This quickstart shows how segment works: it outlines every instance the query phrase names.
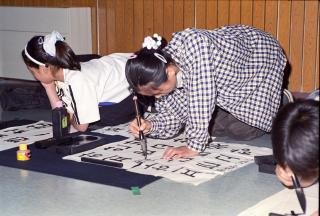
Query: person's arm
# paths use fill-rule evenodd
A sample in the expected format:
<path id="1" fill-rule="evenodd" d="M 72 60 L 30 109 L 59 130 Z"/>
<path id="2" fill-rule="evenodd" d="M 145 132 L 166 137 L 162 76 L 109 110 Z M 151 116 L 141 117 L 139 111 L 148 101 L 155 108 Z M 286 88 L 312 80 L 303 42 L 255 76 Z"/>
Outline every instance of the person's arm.
<path id="1" fill-rule="evenodd" d="M 152 119 L 148 120 L 141 119 L 141 125 L 139 129 L 138 125 L 137 120 L 134 120 L 130 123 L 129 128 L 130 132 L 136 137 L 139 137 L 139 130 L 143 131 L 145 135 L 155 138 L 166 139 L 164 138 L 169 138 L 179 133 L 184 124 L 178 119 L 173 115 L 167 112 L 156 114 Z M 190 157 L 194 156 L 199 153 L 189 149 L 185 146 L 175 148 L 167 148 L 163 154 L 163 158 L 167 160 L 171 159 L 173 157 L 177 158 L 184 157 Z"/>
<path id="2" fill-rule="evenodd" d="M 184 127 L 187 116 L 187 103 L 185 99 L 185 94 L 183 90 L 177 89 L 169 95 L 168 95 L 156 100 L 155 107 L 158 113 L 150 115 L 147 119 L 150 123 L 151 127 L 147 134 L 151 137 L 163 139 L 169 138 L 174 136 L 178 134 L 183 127 Z"/>
<path id="3" fill-rule="evenodd" d="M 198 34 L 193 34 L 186 43 L 186 53 L 185 58 L 189 64 L 189 80 L 187 85 L 188 91 L 189 110 L 187 123 L 186 126 L 186 135 L 188 142 L 188 148 L 200 152 L 204 150 L 208 142 L 209 137 L 208 128 L 215 107 L 216 99 L 216 90 L 214 78 L 214 65 L 215 57 L 214 50 L 209 50 L 209 41 L 205 36 Z"/>
<path id="4" fill-rule="evenodd" d="M 176 89 L 168 95 L 156 100 L 155 107 L 157 111 L 157 115 L 152 115 L 147 119 L 152 122 L 152 127 L 149 132 L 152 137 L 164 139 L 162 138 L 169 138 L 173 136 L 178 134 L 185 125 L 187 117 L 187 100 L 184 89 Z"/>
<path id="5" fill-rule="evenodd" d="M 157 113 L 152 114 L 145 119 L 141 119 L 141 127 L 140 129 L 144 130 L 143 132 L 150 137 L 163 139 L 170 138 L 179 133 L 184 126 L 187 116 L 187 104 L 185 96 L 183 89 L 177 89 L 168 95 L 156 100 L 155 104 L 155 108 L 157 111 Z M 131 122 L 129 127 L 130 131 L 136 136 L 138 135 L 138 128 L 136 120 Z"/>
<path id="6" fill-rule="evenodd" d="M 56 91 L 56 87 L 54 82 L 48 83 L 50 84 L 42 83 L 41 81 L 41 83 L 45 90 L 47 95 L 52 109 L 54 109 L 55 108 L 58 101 L 60 100 L 58 96 Z"/>
<path id="7" fill-rule="evenodd" d="M 87 129 L 89 125 L 90 124 L 77 124 L 74 119 L 74 115 L 72 114 L 70 114 L 70 116 L 69 120 L 72 126 L 78 131 L 85 132 Z"/>
<path id="8" fill-rule="evenodd" d="M 154 117 L 148 120 L 150 127 L 150 128 L 147 134 L 149 136 L 155 138 L 165 139 L 170 138 L 178 134 L 182 127 L 183 127 L 183 123 L 178 119 L 174 116 L 170 115 L 170 113 L 161 113 L 161 114 Z"/>
<path id="9" fill-rule="evenodd" d="M 49 84 L 41 83 L 45 89 L 47 95 L 49 99 L 50 103 L 52 109 L 56 108 L 56 103 L 61 100 L 59 98 L 56 91 L 56 87 L 54 82 L 53 82 Z M 83 132 L 87 130 L 89 124 L 77 124 L 73 119 L 73 114 L 71 113 L 69 113 L 69 120 L 72 126 L 77 130 Z"/>
<path id="10" fill-rule="evenodd" d="M 185 73 L 186 80 L 184 82 L 184 88 L 187 92 L 187 98 L 184 100 L 187 101 L 187 112 L 186 129 L 185 134 L 188 142 L 187 146 L 182 146 L 175 148 L 168 148 L 165 152 L 163 156 L 164 159 L 178 158 L 183 157 L 192 157 L 197 155 L 204 150 L 209 138 L 208 128 L 215 106 L 216 92 L 214 80 L 214 61 L 217 55 L 216 50 L 209 50 L 209 42 L 207 38 L 199 34 L 198 30 L 192 29 L 189 29 L 175 34 L 173 38 L 165 49 L 165 51 L 171 54 L 171 55 L 182 68 Z"/>

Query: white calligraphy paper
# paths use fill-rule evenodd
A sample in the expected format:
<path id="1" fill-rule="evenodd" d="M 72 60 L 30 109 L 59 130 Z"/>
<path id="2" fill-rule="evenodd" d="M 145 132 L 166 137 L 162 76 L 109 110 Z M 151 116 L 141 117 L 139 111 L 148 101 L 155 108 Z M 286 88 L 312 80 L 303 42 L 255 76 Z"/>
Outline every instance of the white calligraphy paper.
<path id="1" fill-rule="evenodd" d="M 303 189 L 305 194 L 307 206 L 306 204 L 306 212 L 307 213 L 303 214 L 296 194 L 294 189 L 285 189 L 261 201 L 255 205 L 244 211 L 237 216 L 268 216 L 270 212 L 271 212 L 283 215 L 291 215 L 290 211 L 294 211 L 297 215 L 302 216 L 308 216 L 310 215 L 319 209 L 319 184 L 313 184 L 315 185 Z"/>
<path id="2" fill-rule="evenodd" d="M 244 144 L 217 142 L 213 141 L 209 143 L 205 151 L 199 156 L 191 158 L 185 158 L 170 160 L 169 161 L 162 159 L 162 155 L 167 147 L 174 147 L 187 145 L 183 134 L 171 139 L 164 140 L 147 138 L 148 156 L 146 160 L 142 154 L 141 149 L 140 142 L 129 134 L 127 124 L 114 127 L 106 127 L 93 132 L 96 132 L 113 135 L 121 135 L 128 138 L 125 140 L 108 144 L 88 151 L 64 157 L 64 159 L 72 160 L 81 162 L 81 157 L 88 157 L 101 160 L 119 163 L 123 163 L 123 169 L 133 172 L 149 175 L 160 176 L 177 182 L 186 183 L 197 185 L 246 165 L 254 161 L 254 156 L 263 155 L 268 155 L 272 154 L 272 150 L 268 148 L 251 146 Z"/>
<path id="3" fill-rule="evenodd" d="M 52 137 L 52 125 L 50 122 L 40 121 L 38 122 L 26 125 L 19 126 L 2 129 L 0 131 L 0 151 L 16 147 L 18 147 L 20 143 L 30 144 L 36 141 L 47 139 Z"/>

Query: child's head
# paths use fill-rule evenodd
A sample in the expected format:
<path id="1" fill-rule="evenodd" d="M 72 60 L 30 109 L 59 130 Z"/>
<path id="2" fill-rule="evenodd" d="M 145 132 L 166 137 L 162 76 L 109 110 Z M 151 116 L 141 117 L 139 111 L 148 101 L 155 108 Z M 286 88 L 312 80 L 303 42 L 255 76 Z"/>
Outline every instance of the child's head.
<path id="1" fill-rule="evenodd" d="M 163 83 L 167 82 L 168 78 L 167 73 L 167 69 L 169 66 L 174 64 L 174 62 L 170 55 L 163 51 L 162 50 L 166 43 L 165 40 L 156 34 L 151 37 L 146 37 L 143 44 L 143 48 L 138 51 L 131 57 L 129 59 L 126 64 L 126 70 L 125 68 L 126 77 L 130 85 L 135 91 L 145 95 L 154 95 L 153 92 Z"/>
<path id="2" fill-rule="evenodd" d="M 52 33 L 46 36 L 34 36 L 27 44 L 21 53 L 24 61 L 27 67 L 37 69 L 41 66 L 50 66 L 54 70 L 61 69 L 59 68 L 64 68 L 72 70 L 80 70 L 80 63 L 76 59 L 76 57 L 74 53 L 67 43 L 63 41 L 62 36 L 58 32 L 54 31 Z"/>
<path id="3" fill-rule="evenodd" d="M 272 141 L 274 157 L 277 163 L 277 167 L 276 174 L 281 181 L 288 186 L 292 185 L 291 180 L 291 176 L 293 173 L 297 175 L 300 180 L 302 186 L 306 186 L 311 184 L 318 179 L 319 173 L 319 114 L 319 102 L 312 100 L 297 100 L 299 101 L 285 105 L 278 113 L 273 123 L 272 132 Z"/>

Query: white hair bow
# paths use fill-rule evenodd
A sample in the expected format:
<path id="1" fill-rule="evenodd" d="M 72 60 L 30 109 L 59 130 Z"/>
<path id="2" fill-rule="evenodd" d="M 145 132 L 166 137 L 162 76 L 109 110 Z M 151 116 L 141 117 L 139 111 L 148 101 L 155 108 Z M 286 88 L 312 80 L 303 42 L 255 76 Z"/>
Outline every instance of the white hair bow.
<path id="1" fill-rule="evenodd" d="M 44 37 L 43 48 L 45 51 L 47 53 L 52 56 L 55 56 L 56 54 L 56 49 L 55 45 L 57 41 L 64 41 L 64 39 L 60 33 L 56 31 L 52 31 L 52 33 L 47 35 Z"/>
<path id="2" fill-rule="evenodd" d="M 142 45 L 143 48 L 146 48 L 150 50 L 151 49 L 158 49 L 160 47 L 161 43 L 162 37 L 155 33 L 153 36 L 154 37 L 149 36 L 145 37 L 144 40 L 143 44 Z"/>

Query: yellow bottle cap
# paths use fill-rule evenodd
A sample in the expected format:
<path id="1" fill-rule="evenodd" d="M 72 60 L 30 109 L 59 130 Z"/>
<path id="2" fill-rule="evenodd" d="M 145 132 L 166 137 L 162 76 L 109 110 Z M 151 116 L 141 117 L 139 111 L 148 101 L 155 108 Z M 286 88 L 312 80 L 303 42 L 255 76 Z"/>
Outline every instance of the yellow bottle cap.
<path id="1" fill-rule="evenodd" d="M 28 145 L 26 144 L 20 144 L 19 146 L 19 150 L 28 150 Z"/>

